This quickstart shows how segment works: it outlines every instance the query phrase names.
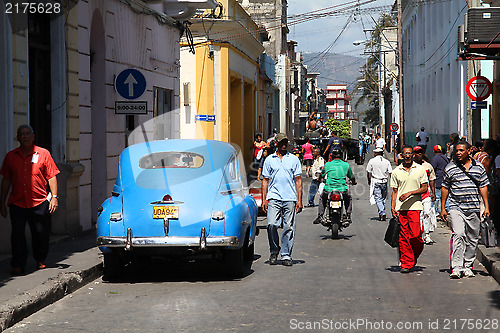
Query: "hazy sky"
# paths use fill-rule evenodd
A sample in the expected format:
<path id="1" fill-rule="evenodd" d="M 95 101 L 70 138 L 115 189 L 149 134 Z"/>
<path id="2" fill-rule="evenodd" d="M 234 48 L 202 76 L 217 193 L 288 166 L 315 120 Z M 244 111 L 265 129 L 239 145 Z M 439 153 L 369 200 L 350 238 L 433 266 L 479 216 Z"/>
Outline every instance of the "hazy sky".
<path id="1" fill-rule="evenodd" d="M 345 10 L 343 15 L 338 15 L 315 19 L 307 22 L 294 24 L 294 21 L 301 18 L 289 18 L 288 22 L 290 31 L 287 39 L 299 42 L 297 46 L 299 51 L 306 52 L 321 52 L 334 42 L 334 41 L 351 16 L 351 21 L 336 43 L 332 47 L 330 52 L 339 53 L 344 53 L 355 56 L 359 56 L 363 51 L 363 46 L 354 47 L 352 42 L 366 39 L 363 29 L 373 29 L 374 25 L 372 18 L 377 20 L 379 15 L 379 10 L 370 10 L 369 13 L 363 13 L 363 9 L 382 6 L 389 6 L 384 11 L 390 10 L 390 6 L 394 5 L 395 0 L 377 0 L 370 3 L 360 6 L 361 10 L 360 15 L 352 15 L 354 9 Z M 288 16 L 300 14 L 320 9 L 327 8 L 316 13 L 324 13 L 328 11 L 334 11 L 348 7 L 356 4 L 357 0 L 288 0 Z M 359 0 L 360 4 L 371 0 Z M 327 7 L 342 5 L 342 6 L 331 8 Z"/>

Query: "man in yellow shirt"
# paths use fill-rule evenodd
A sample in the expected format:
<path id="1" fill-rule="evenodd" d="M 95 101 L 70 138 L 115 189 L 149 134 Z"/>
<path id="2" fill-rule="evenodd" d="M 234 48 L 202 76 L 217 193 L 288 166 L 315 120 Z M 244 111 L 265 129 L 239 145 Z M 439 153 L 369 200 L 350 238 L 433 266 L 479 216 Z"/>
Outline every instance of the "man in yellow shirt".
<path id="1" fill-rule="evenodd" d="M 428 178 L 425 169 L 420 165 L 413 161 L 413 149 L 409 146 L 404 146 L 402 150 L 403 163 L 394 169 L 391 175 L 390 185 L 393 189 L 391 200 L 391 211 L 393 216 L 400 219 L 401 228 L 399 242 L 399 251 L 400 257 L 401 273 L 409 273 L 411 269 L 415 266 L 417 260 L 423 249 L 422 228 L 420 221 L 420 213 L 423 207 L 422 205 L 421 194 L 427 193 L 428 187 Z"/>

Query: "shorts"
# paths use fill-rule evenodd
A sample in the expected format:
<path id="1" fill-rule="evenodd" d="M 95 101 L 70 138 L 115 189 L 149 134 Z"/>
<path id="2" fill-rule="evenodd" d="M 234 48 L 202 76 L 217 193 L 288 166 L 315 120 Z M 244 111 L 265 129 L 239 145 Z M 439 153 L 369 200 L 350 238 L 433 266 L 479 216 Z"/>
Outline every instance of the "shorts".
<path id="1" fill-rule="evenodd" d="M 303 161 L 305 166 L 308 167 L 308 166 L 312 166 L 313 164 L 313 159 L 304 159 Z"/>

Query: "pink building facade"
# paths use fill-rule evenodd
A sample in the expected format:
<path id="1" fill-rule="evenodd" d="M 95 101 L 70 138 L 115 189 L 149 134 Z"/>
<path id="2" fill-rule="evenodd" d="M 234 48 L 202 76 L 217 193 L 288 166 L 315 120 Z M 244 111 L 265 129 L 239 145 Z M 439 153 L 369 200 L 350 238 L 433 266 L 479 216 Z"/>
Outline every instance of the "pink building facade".
<path id="1" fill-rule="evenodd" d="M 334 119 L 341 120 L 349 119 L 350 120 L 358 120 L 359 118 L 358 113 L 351 110 L 350 102 L 351 98 L 348 94 L 347 85 L 341 84 L 328 84 L 325 92 L 326 94 L 326 108 L 329 115 L 329 118 L 333 117 Z"/>

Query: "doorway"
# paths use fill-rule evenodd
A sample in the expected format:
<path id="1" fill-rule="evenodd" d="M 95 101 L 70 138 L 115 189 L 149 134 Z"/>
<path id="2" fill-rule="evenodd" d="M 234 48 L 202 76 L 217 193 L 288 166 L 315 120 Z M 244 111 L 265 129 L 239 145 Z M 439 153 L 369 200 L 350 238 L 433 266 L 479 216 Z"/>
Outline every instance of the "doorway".
<path id="1" fill-rule="evenodd" d="M 51 103 L 51 62 L 50 41 L 50 15 L 42 14 L 28 14 L 28 53 L 29 75 L 29 121 L 35 133 L 35 144 L 46 149 L 51 150 L 52 146 L 52 117 L 51 112 L 52 108 Z"/>
<path id="2" fill-rule="evenodd" d="M 90 67 L 91 89 L 91 158 L 91 192 L 92 222 L 96 223 L 97 209 L 107 197 L 107 166 L 106 107 L 105 109 L 106 95 L 105 75 L 106 71 L 105 50 L 105 41 L 104 28 L 101 14 L 96 10 L 93 15 L 90 38 Z"/>

